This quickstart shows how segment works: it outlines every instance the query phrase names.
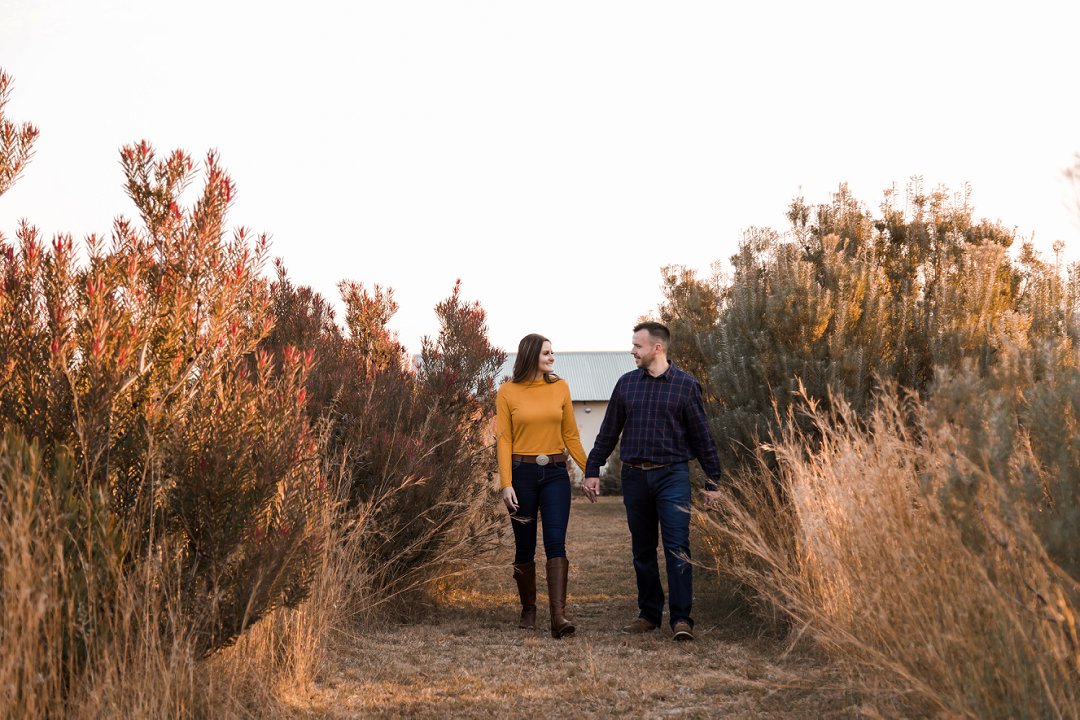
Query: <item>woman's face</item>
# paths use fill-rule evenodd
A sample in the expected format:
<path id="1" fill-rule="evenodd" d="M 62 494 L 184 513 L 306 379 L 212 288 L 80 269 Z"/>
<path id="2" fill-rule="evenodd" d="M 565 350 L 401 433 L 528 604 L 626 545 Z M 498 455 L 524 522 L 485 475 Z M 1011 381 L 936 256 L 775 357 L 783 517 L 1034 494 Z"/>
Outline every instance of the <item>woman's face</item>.
<path id="1" fill-rule="evenodd" d="M 553 372 L 555 358 L 550 341 L 545 341 L 542 346 L 538 360 L 538 371 L 540 374 Z"/>

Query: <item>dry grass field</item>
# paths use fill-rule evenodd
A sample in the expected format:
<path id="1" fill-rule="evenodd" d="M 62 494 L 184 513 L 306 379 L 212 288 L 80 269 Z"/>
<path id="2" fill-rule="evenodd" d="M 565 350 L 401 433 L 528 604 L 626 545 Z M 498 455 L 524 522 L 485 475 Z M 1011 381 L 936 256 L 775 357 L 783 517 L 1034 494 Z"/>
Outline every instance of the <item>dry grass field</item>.
<path id="1" fill-rule="evenodd" d="M 675 644 L 666 626 L 643 638 L 620 634 L 621 625 L 636 616 L 635 590 L 623 507 L 619 498 L 604 498 L 596 505 L 574 500 L 568 545 L 571 564 L 568 611 L 578 628 L 577 636 L 556 642 L 546 633 L 546 605 L 540 604 L 537 632 L 516 629 L 516 591 L 508 569 L 513 550 L 505 547 L 505 567 L 488 569 L 441 593 L 440 605 L 414 624 L 386 624 L 346 643 L 306 695 L 288 699 L 298 716 L 307 718 L 394 717 L 442 718 L 609 717 L 662 717 L 799 718 L 849 715 L 850 698 L 823 688 L 836 686 L 813 658 L 789 650 L 783 640 L 758 633 L 752 623 L 736 614 L 710 614 L 706 605 L 720 609 L 724 603 L 698 603 L 696 643 Z M 713 575 L 698 569 L 695 595 L 699 599 L 719 591 Z"/>

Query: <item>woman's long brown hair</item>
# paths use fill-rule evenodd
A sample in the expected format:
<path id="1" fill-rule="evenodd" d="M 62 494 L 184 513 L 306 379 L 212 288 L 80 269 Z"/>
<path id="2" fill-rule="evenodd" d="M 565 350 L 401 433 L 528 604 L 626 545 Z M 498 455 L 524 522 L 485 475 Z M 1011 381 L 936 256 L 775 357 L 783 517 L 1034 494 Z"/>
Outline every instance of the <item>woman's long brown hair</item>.
<path id="1" fill-rule="evenodd" d="M 524 336 L 519 343 L 511 381 L 517 383 L 528 382 L 533 380 L 539 368 L 539 355 L 545 342 L 551 342 L 548 338 L 534 333 Z M 559 377 L 553 373 L 544 373 L 544 380 L 549 383 L 554 383 Z"/>

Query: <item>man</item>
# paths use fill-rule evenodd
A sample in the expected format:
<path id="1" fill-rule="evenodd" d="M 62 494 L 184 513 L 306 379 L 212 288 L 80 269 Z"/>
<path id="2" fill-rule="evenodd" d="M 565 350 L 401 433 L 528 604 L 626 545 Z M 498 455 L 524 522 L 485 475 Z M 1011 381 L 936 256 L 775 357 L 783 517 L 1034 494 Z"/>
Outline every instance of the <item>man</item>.
<path id="1" fill-rule="evenodd" d="M 693 640 L 692 591 L 689 538 L 691 495 L 688 460 L 697 458 L 708 478 L 704 498 L 706 507 L 712 507 L 718 499 L 721 470 L 716 448 L 708 429 L 700 385 L 694 378 L 677 368 L 666 357 L 671 335 L 667 327 L 657 322 L 643 322 L 634 327 L 632 352 L 638 369 L 624 374 L 617 382 L 593 448 L 587 459 L 583 490 L 591 501 L 599 495 L 599 472 L 621 436 L 622 490 L 632 542 L 633 563 L 637 578 L 639 617 L 622 629 L 626 634 L 651 632 L 661 624 L 664 600 L 657 559 L 658 528 L 662 533 L 669 591 L 669 618 L 675 641 Z"/>

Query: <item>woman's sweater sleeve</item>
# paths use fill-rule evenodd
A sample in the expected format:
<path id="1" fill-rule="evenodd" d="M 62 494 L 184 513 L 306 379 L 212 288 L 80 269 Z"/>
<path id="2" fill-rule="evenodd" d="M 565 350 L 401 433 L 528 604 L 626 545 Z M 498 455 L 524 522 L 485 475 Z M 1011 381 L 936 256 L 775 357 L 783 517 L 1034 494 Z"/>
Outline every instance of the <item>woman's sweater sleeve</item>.
<path id="1" fill-rule="evenodd" d="M 583 472 L 586 465 L 586 456 L 580 438 L 568 385 L 564 382 L 564 396 L 562 418 L 562 434 L 564 445 L 577 465 Z"/>
<path id="2" fill-rule="evenodd" d="M 504 488 L 512 484 L 512 431 L 511 410 L 505 387 L 501 387 L 497 393 L 496 414 L 496 449 L 499 472 L 500 486 Z"/>

